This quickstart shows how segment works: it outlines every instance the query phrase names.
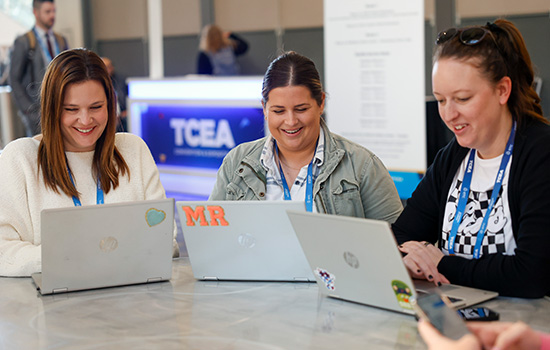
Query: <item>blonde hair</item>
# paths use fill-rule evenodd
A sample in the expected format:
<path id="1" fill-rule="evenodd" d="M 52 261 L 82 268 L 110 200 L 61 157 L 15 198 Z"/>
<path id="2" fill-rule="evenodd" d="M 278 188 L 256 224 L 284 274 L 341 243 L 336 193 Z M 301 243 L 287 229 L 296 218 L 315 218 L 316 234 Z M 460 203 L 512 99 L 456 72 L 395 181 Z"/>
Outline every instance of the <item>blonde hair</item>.
<path id="1" fill-rule="evenodd" d="M 214 53 L 218 52 L 222 48 L 232 45 L 231 40 L 225 37 L 224 38 L 224 34 L 220 27 L 216 25 L 208 25 L 203 28 L 201 33 L 200 46 L 199 45 L 200 50 L 207 52 Z"/>

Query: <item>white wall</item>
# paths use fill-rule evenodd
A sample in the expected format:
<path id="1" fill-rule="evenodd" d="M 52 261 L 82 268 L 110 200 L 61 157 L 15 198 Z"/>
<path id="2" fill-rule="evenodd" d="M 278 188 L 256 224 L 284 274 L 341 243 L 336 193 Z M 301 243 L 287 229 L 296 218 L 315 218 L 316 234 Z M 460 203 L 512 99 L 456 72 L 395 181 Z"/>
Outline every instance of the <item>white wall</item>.
<path id="1" fill-rule="evenodd" d="M 467 0 L 457 0 L 456 3 L 457 11 L 457 15 L 464 18 L 469 17 L 500 16 L 540 13 L 548 13 L 550 10 L 550 0 Z"/>
<path id="2" fill-rule="evenodd" d="M 292 0 L 215 0 L 214 3 L 216 22 L 224 29 L 232 31 L 243 31 L 272 30 L 276 28 L 298 28 L 319 27 L 323 27 L 323 0 L 302 0 L 298 1 Z"/>
<path id="3" fill-rule="evenodd" d="M 147 37 L 147 0 L 92 0 L 93 22 L 93 32 L 95 40 L 134 39 L 139 39 Z M 200 0 L 162 0 L 163 32 L 164 36 L 179 35 L 198 34 L 200 31 L 200 20 L 201 16 L 200 7 Z"/>
<path id="4" fill-rule="evenodd" d="M 55 0 L 56 8 L 56 22 L 54 28 L 54 30 L 62 34 L 66 37 L 71 48 L 78 47 L 82 47 L 84 44 L 84 37 L 82 23 L 82 10 L 81 1 L 75 0 Z"/>
<path id="5" fill-rule="evenodd" d="M 143 38 L 147 36 L 147 4 L 146 0 L 92 0 L 93 26 L 93 35 L 96 40 L 102 40 L 126 38 L 126 39 L 139 38 Z"/>
<path id="6" fill-rule="evenodd" d="M 1 12 L 0 13 L 0 23 L 2 23 L 2 30 L 0 30 L 0 47 L 12 46 L 14 40 L 18 35 L 22 34 L 28 30 L 28 29 Z"/>
<path id="7" fill-rule="evenodd" d="M 164 36 L 183 35 L 197 34 L 200 32 L 201 24 L 201 15 L 200 0 L 163 0 L 163 10 L 162 14 L 163 18 L 163 30 Z"/>

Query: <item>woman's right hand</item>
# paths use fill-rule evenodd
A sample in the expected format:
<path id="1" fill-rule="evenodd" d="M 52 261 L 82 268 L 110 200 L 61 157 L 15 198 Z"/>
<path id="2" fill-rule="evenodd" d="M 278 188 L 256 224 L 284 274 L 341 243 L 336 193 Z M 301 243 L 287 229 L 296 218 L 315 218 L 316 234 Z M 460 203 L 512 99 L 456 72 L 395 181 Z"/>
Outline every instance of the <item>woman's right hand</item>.
<path id="1" fill-rule="evenodd" d="M 432 244 L 428 242 L 408 241 L 399 246 L 399 250 L 403 253 L 408 254 L 402 259 L 409 272 L 412 277 L 418 279 L 425 279 L 432 282 L 437 285 L 440 285 L 444 283 L 448 284 L 450 283 L 447 278 L 438 271 L 437 266 L 444 254 L 436 247 Z"/>

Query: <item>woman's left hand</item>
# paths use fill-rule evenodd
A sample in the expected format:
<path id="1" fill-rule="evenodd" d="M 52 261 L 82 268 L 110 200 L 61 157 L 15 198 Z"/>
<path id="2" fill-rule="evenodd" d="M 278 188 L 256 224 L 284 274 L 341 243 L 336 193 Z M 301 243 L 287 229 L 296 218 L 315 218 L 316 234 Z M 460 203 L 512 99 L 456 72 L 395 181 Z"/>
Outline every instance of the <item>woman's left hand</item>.
<path id="1" fill-rule="evenodd" d="M 428 321 L 421 319 L 418 323 L 418 330 L 424 341 L 430 350 L 442 349 L 451 350 L 481 350 L 482 346 L 476 337 L 472 334 L 468 334 L 456 341 L 454 341 L 444 336 L 435 329 Z"/>
<path id="2" fill-rule="evenodd" d="M 444 255 L 439 248 L 428 242 L 408 241 L 398 247 L 400 251 L 407 254 L 403 259 L 404 263 L 411 273 L 412 277 L 417 278 L 423 278 L 437 285 L 441 283 L 450 283 L 446 277 L 439 273 L 437 266 Z"/>

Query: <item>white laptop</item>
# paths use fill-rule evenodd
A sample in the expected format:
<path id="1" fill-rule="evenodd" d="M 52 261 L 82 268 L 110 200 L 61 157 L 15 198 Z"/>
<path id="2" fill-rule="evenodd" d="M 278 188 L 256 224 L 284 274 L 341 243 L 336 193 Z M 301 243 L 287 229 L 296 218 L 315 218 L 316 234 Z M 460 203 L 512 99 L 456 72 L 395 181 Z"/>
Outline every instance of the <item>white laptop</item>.
<path id="1" fill-rule="evenodd" d="M 41 294 L 49 294 L 133 284 L 165 281 L 171 279 L 174 218 L 174 198 L 169 199 L 142 201 L 42 210 L 41 215 L 41 228 L 42 272 L 32 275 L 33 280 Z"/>
<path id="2" fill-rule="evenodd" d="M 316 278 L 319 288 L 324 295 L 409 314 L 414 314 L 410 300 L 422 292 L 439 292 L 448 296 L 455 308 L 467 307 L 497 297 L 499 293 L 454 285 L 445 285 L 438 287 L 427 281 L 419 281 L 413 282 L 406 269 L 389 224 L 383 221 L 364 219 L 333 215 L 288 211 L 288 215 Z"/>
<path id="3" fill-rule="evenodd" d="M 261 281 L 295 281 L 300 282 L 315 281 L 304 254 L 293 230 L 286 213 L 286 210 L 305 211 L 305 202 L 293 201 L 178 201 L 176 205 L 194 277 L 200 280 L 238 280 Z"/>

